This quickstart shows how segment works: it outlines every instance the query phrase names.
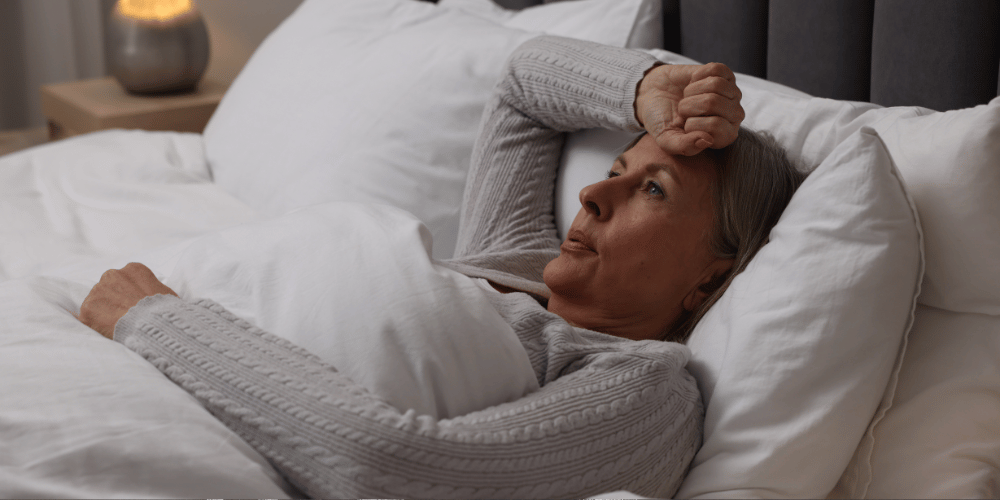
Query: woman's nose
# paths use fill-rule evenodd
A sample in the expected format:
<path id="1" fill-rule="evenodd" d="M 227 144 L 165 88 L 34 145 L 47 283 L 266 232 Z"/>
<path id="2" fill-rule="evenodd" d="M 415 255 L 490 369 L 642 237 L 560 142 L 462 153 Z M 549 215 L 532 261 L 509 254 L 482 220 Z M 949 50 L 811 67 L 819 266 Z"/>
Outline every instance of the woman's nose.
<path id="1" fill-rule="evenodd" d="M 580 192 L 580 201 L 584 209 L 593 216 L 599 220 L 607 220 L 612 215 L 613 201 L 613 191 L 615 187 L 612 178 L 584 187 Z"/>

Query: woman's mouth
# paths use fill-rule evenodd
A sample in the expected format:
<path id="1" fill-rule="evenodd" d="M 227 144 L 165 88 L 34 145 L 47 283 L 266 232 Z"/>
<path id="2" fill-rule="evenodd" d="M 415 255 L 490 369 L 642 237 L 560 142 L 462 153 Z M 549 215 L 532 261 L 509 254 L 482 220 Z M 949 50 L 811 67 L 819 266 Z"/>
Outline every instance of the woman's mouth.
<path id="1" fill-rule="evenodd" d="M 587 252 L 596 254 L 597 253 L 587 235 L 581 231 L 576 229 L 571 229 L 568 234 L 566 240 L 560 245 L 561 250 L 572 252 Z"/>

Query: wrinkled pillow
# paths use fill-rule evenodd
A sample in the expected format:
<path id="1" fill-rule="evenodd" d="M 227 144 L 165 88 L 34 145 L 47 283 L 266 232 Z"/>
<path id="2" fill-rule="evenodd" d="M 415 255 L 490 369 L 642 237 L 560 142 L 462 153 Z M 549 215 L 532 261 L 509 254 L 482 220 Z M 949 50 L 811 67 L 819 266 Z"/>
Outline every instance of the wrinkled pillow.
<path id="1" fill-rule="evenodd" d="M 456 8 L 409 0 L 307 0 L 261 45 L 225 95 L 204 132 L 206 153 L 216 184 L 245 203 L 266 214 L 276 215 L 301 206 L 335 200 L 386 203 L 405 209 L 427 224 L 434 238 L 433 256 L 445 259 L 453 254 L 465 179 L 482 111 L 507 57 L 519 44 L 540 33 L 506 26 Z M 534 7 L 516 15 L 521 25 L 564 27 L 562 34 L 608 44 L 624 44 L 649 0 L 590 0 Z"/>
<path id="2" fill-rule="evenodd" d="M 698 380 L 706 404 L 705 441 L 679 493 L 679 497 L 727 497 L 740 496 L 823 497 L 834 487 L 867 431 L 887 388 L 891 392 L 922 277 L 922 254 L 918 218 L 883 142 L 875 131 L 865 127 L 837 146 L 796 192 L 770 236 L 770 240 L 696 327 L 688 343 L 694 355 L 689 369 Z"/>

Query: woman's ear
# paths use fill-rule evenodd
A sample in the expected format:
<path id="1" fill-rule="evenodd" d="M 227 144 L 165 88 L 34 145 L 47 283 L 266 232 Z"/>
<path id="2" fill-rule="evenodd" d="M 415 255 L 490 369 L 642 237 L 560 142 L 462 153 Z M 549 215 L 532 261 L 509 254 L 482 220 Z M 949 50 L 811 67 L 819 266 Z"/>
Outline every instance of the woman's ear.
<path id="1" fill-rule="evenodd" d="M 704 302 L 706 298 L 719 289 L 728 277 L 734 263 L 734 258 L 723 259 L 719 258 L 712 262 L 702 273 L 697 284 L 684 299 L 682 303 L 683 307 L 686 311 L 693 311 L 699 307 Z"/>

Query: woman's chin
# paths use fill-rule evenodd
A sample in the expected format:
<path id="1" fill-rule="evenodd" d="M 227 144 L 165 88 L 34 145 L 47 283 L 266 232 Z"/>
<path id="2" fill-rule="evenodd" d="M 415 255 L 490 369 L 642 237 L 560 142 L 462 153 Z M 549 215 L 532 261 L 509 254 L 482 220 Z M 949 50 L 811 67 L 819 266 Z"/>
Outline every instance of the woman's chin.
<path id="1" fill-rule="evenodd" d="M 584 295 L 588 282 L 593 276 L 593 270 L 589 269 L 576 259 L 563 253 L 548 263 L 543 272 L 543 279 L 546 285 L 554 295 L 570 298 L 576 298 Z"/>

